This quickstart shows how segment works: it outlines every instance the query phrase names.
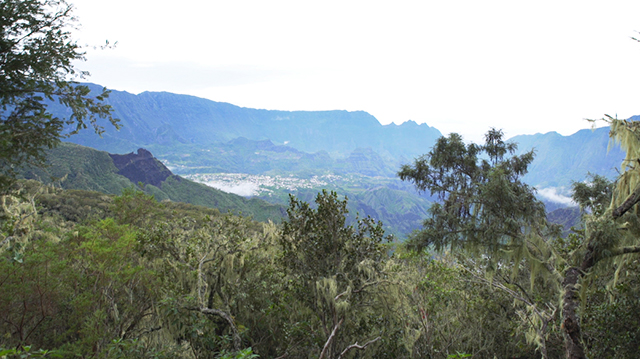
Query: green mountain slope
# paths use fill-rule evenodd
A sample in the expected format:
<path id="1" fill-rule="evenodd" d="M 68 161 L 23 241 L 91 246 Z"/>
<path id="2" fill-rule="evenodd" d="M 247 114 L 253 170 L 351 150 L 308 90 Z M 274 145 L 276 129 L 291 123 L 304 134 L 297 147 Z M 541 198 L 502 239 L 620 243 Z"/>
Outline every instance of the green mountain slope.
<path id="1" fill-rule="evenodd" d="M 105 152 L 69 143 L 62 143 L 59 147 L 49 150 L 47 157 L 47 169 L 31 168 L 23 169 L 21 176 L 27 179 L 36 179 L 46 183 L 54 182 L 65 189 L 75 189 L 97 191 L 109 194 L 120 194 L 122 190 L 140 182 L 145 184 L 144 188 L 145 192 L 152 194 L 159 200 L 168 200 L 199 205 L 217 209 L 223 212 L 230 211 L 252 216 L 256 220 L 262 221 L 270 219 L 279 222 L 285 213 L 283 206 L 269 203 L 259 199 L 247 199 L 236 195 L 223 192 L 172 174 L 163 164 L 153 157 L 149 158 L 147 163 L 137 171 L 131 167 L 123 166 L 124 172 L 115 165 L 112 156 Z M 158 173 L 162 173 L 162 181 L 156 182 L 150 179 L 158 179 Z M 130 156 L 136 156 L 130 153 L 121 157 Z M 145 161 L 136 161 L 140 163 Z"/>
<path id="2" fill-rule="evenodd" d="M 391 189 L 386 187 L 379 187 L 367 190 L 355 196 L 352 200 L 356 211 L 364 215 L 369 215 L 373 218 L 378 218 L 382 220 L 383 224 L 387 224 L 385 230 L 394 234 L 403 236 L 414 230 L 421 228 L 431 203 L 425 199 L 405 191 Z"/>
<path id="3" fill-rule="evenodd" d="M 359 175 L 367 184 L 361 187 L 349 186 L 331 188 L 355 201 L 353 209 L 361 213 L 372 212 L 396 233 L 411 230 L 418 221 L 408 218 L 411 214 L 426 215 L 429 199 L 416 194 L 410 186 L 395 188 L 391 185 L 400 166 L 429 151 L 441 132 L 436 129 L 410 121 L 397 125 L 381 125 L 373 116 L 361 111 L 276 111 L 245 108 L 195 97 L 161 92 L 145 92 L 138 95 L 114 91 L 109 100 L 123 126 L 120 132 L 105 124 L 106 131 L 102 140 L 88 130 L 69 138 L 74 142 L 115 153 L 125 153 L 143 147 L 151 151 L 177 175 L 194 176 L 225 173 L 296 177 L 303 179 L 324 175 Z M 602 128 L 594 131 L 584 130 L 570 136 L 562 136 L 556 133 L 516 136 L 510 141 L 519 142 L 519 153 L 535 148 L 536 157 L 524 181 L 539 188 L 552 188 L 561 197 L 566 195 L 572 181 L 582 181 L 588 172 L 614 177 L 623 154 L 616 146 L 607 155 L 608 129 Z M 243 206 L 253 206 L 249 202 L 241 204 L 239 199 L 230 200 L 198 195 L 200 187 L 167 176 L 162 184 L 149 185 L 147 189 L 161 199 L 184 200 L 246 211 Z M 89 179 L 88 168 L 79 168 L 66 179 L 80 187 L 117 193 L 119 179 Z M 293 194 L 311 203 L 320 187 L 292 189 Z M 261 198 L 285 206 L 287 194 L 284 189 Z M 550 210 L 567 205 L 567 198 L 546 197 Z M 412 210 L 396 207 L 392 203 L 409 199 L 419 206 Z M 368 199 L 358 197 L 381 186 L 393 191 L 386 194 L 380 191 Z M 52 113 L 63 115 L 65 110 L 52 103 Z M 371 201 L 381 203 L 371 207 Z"/>
<path id="4" fill-rule="evenodd" d="M 118 174 L 118 170 L 107 152 L 95 150 L 91 148 L 63 142 L 56 148 L 47 151 L 47 168 L 27 168 L 22 170 L 21 176 L 28 179 L 36 179 L 48 184 L 57 180 L 64 189 L 80 189 L 111 194 L 120 194 L 123 189 L 129 187 L 133 184 L 130 180 L 123 176 Z"/>

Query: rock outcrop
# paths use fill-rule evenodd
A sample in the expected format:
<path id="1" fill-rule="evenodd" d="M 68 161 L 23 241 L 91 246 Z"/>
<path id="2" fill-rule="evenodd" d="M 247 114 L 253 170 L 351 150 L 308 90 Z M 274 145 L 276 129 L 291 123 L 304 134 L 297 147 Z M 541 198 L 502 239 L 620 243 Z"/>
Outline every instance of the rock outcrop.
<path id="1" fill-rule="evenodd" d="M 123 155 L 115 154 L 109 154 L 118 170 L 118 174 L 124 176 L 134 183 L 140 182 L 158 187 L 169 177 L 173 175 L 171 171 L 158 160 L 146 149 L 141 148 L 137 150 L 137 154 L 131 153 Z"/>

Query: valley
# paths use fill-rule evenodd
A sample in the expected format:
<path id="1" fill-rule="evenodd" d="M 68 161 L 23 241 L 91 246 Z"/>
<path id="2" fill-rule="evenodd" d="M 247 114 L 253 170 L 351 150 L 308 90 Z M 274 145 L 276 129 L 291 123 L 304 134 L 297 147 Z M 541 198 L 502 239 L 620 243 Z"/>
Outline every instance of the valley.
<path id="1" fill-rule="evenodd" d="M 121 120 L 122 129 L 118 130 L 100 121 L 105 130 L 101 137 L 84 130 L 68 139 L 74 143 L 115 154 L 123 154 L 143 148 L 149 151 L 175 174 L 222 191 L 283 206 L 288 205 L 290 194 L 309 203 L 323 189 L 335 191 L 349 199 L 349 221 L 366 215 L 383 222 L 385 230 L 402 240 L 421 225 L 433 200 L 429 193 L 418 193 L 412 184 L 400 181 L 396 175 L 402 165 L 409 164 L 429 151 L 441 134 L 438 129 L 411 121 L 400 124 L 381 125 L 372 115 L 362 111 L 279 111 L 251 109 L 189 96 L 168 93 L 146 92 L 137 95 L 113 90 L 107 101 Z M 609 148 L 608 128 L 586 129 L 567 137 L 554 133 L 517 136 L 507 141 L 518 143 L 517 155 L 533 150 L 535 158 L 523 180 L 528 184 L 537 188 L 539 197 L 551 211 L 571 205 L 567 198 L 572 181 L 583 181 L 590 172 L 614 178 L 624 154 L 617 145 Z M 52 102 L 51 109 L 61 116 L 66 115 L 64 108 Z M 98 91 L 102 86 L 88 84 L 92 91 Z"/>
<path id="2" fill-rule="evenodd" d="M 356 182 L 352 175 L 350 178 L 336 175 L 313 176 L 309 179 L 300 178 L 292 175 L 288 176 L 281 176 L 257 175 L 238 173 L 209 173 L 199 174 L 197 173 L 184 176 L 193 181 L 198 182 L 223 191 L 247 197 L 273 197 L 274 195 L 282 192 L 287 193 L 293 193 L 302 189 L 328 189 L 336 186 L 340 184 L 352 184 Z"/>

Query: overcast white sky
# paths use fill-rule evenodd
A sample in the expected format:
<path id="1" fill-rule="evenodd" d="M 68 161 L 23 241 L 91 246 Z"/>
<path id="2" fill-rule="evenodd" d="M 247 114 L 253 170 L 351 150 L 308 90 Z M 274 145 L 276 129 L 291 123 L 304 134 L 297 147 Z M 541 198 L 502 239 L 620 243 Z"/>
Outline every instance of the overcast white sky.
<path id="1" fill-rule="evenodd" d="M 640 43 L 629 39 L 640 31 L 640 1 L 515 1 L 470 0 L 466 1 L 354 1 L 180 0 L 71 0 L 82 27 L 77 33 L 79 44 L 93 46 L 118 41 L 114 50 L 87 50 L 88 61 L 78 66 L 91 72 L 89 80 L 112 89 L 138 93 L 144 91 L 165 91 L 193 95 L 246 107 L 285 110 L 365 110 L 384 124 L 412 120 L 434 126 L 444 133 L 458 132 L 468 140 L 479 141 L 489 127 L 503 128 L 507 136 L 554 131 L 567 135 L 589 126 L 583 119 L 614 115 L 623 118 L 640 114 Z"/>

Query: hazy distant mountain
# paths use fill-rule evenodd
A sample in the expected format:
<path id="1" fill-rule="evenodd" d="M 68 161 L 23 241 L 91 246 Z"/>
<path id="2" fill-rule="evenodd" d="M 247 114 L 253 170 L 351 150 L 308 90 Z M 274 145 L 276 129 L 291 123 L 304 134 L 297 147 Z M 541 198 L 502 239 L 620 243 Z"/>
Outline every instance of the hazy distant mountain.
<path id="1" fill-rule="evenodd" d="M 609 127 L 604 127 L 593 130 L 586 129 L 569 136 L 563 136 L 554 131 L 544 134 L 514 136 L 510 141 L 517 142 L 519 154 L 534 148 L 536 154 L 535 159 L 529 169 L 529 173 L 524 178 L 526 182 L 540 188 L 549 187 L 570 187 L 572 181 L 582 181 L 589 172 L 606 176 L 611 178 L 615 177 L 625 155 L 618 145 L 614 145 L 608 152 L 609 138 Z"/>
<path id="2" fill-rule="evenodd" d="M 251 140 L 269 140 L 278 145 L 285 145 L 307 153 L 325 151 L 335 158 L 346 157 L 357 148 L 370 148 L 384 158 L 412 158 L 426 152 L 441 134 L 438 130 L 425 124 L 419 125 L 411 121 L 398 125 L 382 125 L 371 115 L 362 111 L 278 111 L 244 108 L 226 103 L 216 102 L 191 96 L 160 92 L 146 92 L 136 95 L 114 90 L 107 101 L 114 109 L 114 115 L 121 120 L 122 129 L 118 132 L 105 123 L 106 132 L 101 140 L 88 130 L 69 138 L 72 142 L 114 153 L 129 152 L 141 147 L 148 148 L 157 156 L 163 155 L 172 148 L 191 145 L 202 147 L 217 143 L 223 143 L 241 137 Z M 67 110 L 57 105 L 52 105 L 53 112 L 64 114 Z M 98 89 L 98 85 L 89 85 Z"/>
<path id="3" fill-rule="evenodd" d="M 146 92 L 136 95 L 114 90 L 107 101 L 114 107 L 115 116 L 121 119 L 122 129 L 117 131 L 105 123 L 106 132 L 101 139 L 89 130 L 68 138 L 72 142 L 114 153 L 127 153 L 143 147 L 174 166 L 177 173 L 190 173 L 194 168 L 214 172 L 270 173 L 317 173 L 321 172 L 358 173 L 370 176 L 394 176 L 399 166 L 429 151 L 435 141 L 441 134 L 437 129 L 410 121 L 399 125 L 382 125 L 371 115 L 362 111 L 276 111 L 245 108 L 195 97 L 162 92 Z M 569 187 L 572 180 L 580 181 L 590 172 L 613 177 L 624 155 L 617 146 L 608 153 L 608 127 L 594 130 L 582 130 L 570 136 L 563 136 L 554 132 L 543 134 L 515 136 L 511 140 L 519 143 L 519 153 L 535 147 L 536 158 L 524 180 L 538 187 Z M 56 105 L 52 105 L 54 112 L 66 110 Z"/>

